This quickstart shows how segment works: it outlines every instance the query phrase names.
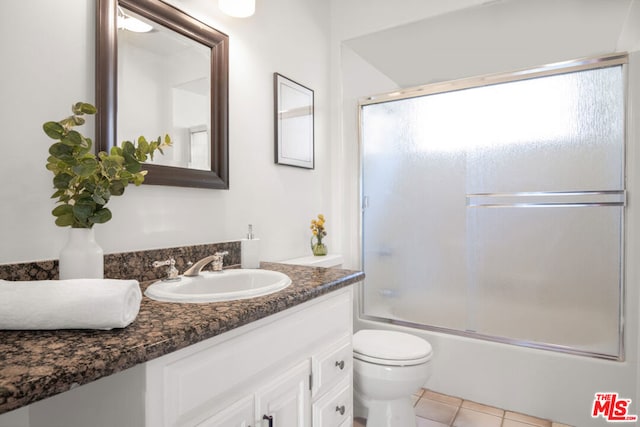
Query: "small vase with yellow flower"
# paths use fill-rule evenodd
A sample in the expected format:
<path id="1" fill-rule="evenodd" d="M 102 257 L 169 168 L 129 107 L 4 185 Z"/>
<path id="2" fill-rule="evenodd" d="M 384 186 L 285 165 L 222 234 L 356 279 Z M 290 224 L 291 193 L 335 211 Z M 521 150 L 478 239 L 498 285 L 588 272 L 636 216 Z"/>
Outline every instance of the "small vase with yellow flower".
<path id="1" fill-rule="evenodd" d="M 311 248 L 314 256 L 322 256 L 327 255 L 328 250 L 326 245 L 324 244 L 322 240 L 327 234 L 325 227 L 325 219 L 323 214 L 318 214 L 317 219 L 312 219 L 311 224 L 312 235 L 311 240 Z"/>

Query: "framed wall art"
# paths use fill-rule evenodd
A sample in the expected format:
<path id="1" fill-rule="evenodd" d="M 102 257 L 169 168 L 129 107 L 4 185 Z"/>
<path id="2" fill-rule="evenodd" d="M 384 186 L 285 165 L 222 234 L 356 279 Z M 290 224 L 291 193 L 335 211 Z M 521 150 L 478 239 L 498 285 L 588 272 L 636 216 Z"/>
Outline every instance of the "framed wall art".
<path id="1" fill-rule="evenodd" d="M 314 168 L 314 91 L 278 73 L 274 73 L 275 146 L 275 163 L 280 164 L 310 169 Z"/>

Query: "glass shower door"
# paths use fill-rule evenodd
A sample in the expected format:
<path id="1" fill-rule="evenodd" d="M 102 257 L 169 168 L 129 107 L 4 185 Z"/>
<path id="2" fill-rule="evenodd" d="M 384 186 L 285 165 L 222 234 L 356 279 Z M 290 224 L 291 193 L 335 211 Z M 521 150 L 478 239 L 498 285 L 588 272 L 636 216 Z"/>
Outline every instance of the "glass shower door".
<path id="1" fill-rule="evenodd" d="M 363 105 L 361 113 L 363 168 L 363 257 L 366 276 L 363 297 L 363 312 L 365 316 L 509 342 L 614 358 L 621 355 L 621 319 L 624 204 L 624 90 L 622 65 L 619 65 Z"/>

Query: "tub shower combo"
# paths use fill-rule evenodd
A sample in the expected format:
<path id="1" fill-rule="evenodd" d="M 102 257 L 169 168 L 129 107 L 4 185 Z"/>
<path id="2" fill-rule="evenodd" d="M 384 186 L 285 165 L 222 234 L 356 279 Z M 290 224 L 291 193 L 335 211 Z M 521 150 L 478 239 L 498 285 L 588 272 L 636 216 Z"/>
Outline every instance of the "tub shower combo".
<path id="1" fill-rule="evenodd" d="M 625 190 L 625 107 L 626 55 L 611 55 L 516 72 L 435 84 L 367 98 L 360 103 L 362 194 L 362 255 L 366 278 L 361 297 L 361 316 L 367 319 L 520 345 L 616 360 L 623 359 L 623 285 Z"/>

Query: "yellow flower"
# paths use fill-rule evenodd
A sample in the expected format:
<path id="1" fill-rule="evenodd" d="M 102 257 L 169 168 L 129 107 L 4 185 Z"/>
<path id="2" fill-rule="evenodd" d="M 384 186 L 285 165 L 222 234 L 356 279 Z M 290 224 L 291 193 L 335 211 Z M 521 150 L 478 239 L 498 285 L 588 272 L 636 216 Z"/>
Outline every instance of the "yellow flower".
<path id="1" fill-rule="evenodd" d="M 318 214 L 317 219 L 312 219 L 310 228 L 312 231 L 313 235 L 317 237 L 320 242 L 322 238 L 327 235 L 325 228 L 325 218 L 323 214 Z"/>

